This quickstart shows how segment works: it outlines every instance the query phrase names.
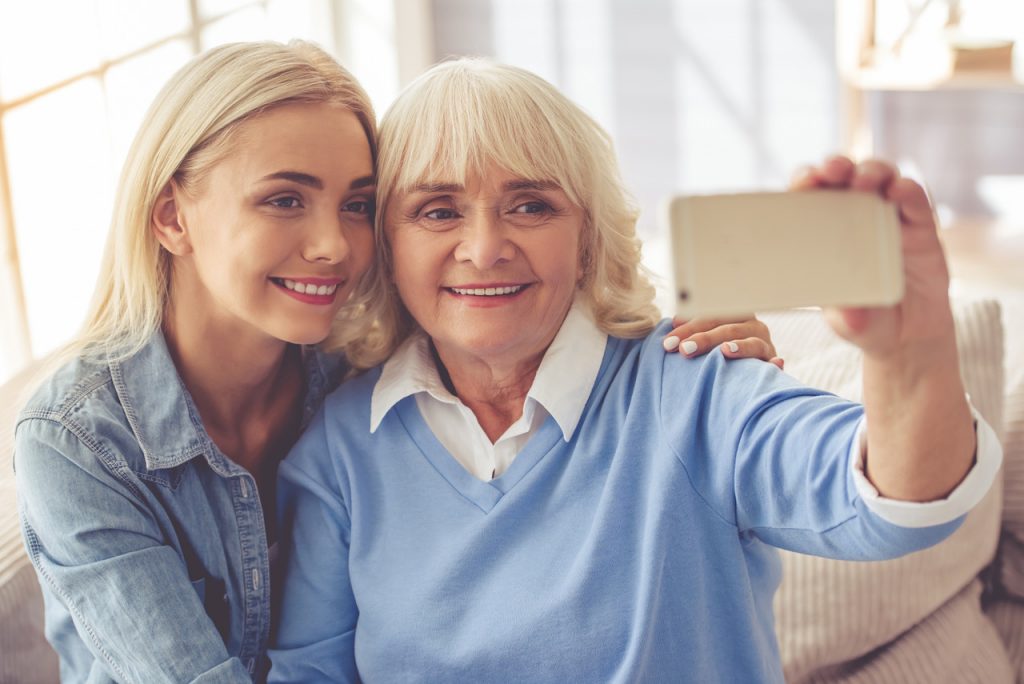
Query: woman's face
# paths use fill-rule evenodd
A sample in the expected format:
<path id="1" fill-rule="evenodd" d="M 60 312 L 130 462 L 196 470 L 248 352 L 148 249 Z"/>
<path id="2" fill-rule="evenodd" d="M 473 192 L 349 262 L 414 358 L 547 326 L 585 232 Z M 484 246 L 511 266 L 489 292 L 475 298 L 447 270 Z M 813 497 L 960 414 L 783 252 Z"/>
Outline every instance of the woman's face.
<path id="1" fill-rule="evenodd" d="M 387 234 L 393 254 L 394 279 L 405 306 L 432 339 L 446 365 L 468 357 L 492 364 L 520 364 L 541 356 L 560 327 L 570 307 L 580 276 L 579 256 L 584 214 L 555 183 L 520 178 L 493 166 L 483 177 L 468 177 L 466 186 L 426 183 L 390 201 L 386 219 Z"/>
<path id="2" fill-rule="evenodd" d="M 212 168 L 195 199 L 176 192 L 177 215 L 187 242 L 186 253 L 176 260 L 172 294 L 174 307 L 205 318 L 214 328 L 238 335 L 251 333 L 294 343 L 317 343 L 327 336 L 332 320 L 369 264 L 373 254 L 374 169 L 367 137 L 357 117 L 349 110 L 325 104 L 294 104 L 277 107 L 242 124 L 231 153 Z"/>

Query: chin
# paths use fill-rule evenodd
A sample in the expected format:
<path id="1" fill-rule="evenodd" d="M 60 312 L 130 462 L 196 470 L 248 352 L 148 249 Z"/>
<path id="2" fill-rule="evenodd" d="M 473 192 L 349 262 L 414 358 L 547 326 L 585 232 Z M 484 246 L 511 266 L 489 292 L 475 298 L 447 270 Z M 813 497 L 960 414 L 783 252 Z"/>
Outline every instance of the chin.
<path id="1" fill-rule="evenodd" d="M 308 345 L 316 345 L 326 339 L 330 331 L 330 327 L 324 327 L 320 326 L 315 328 L 294 328 L 278 331 L 283 334 L 275 335 L 280 339 L 291 344 Z"/>

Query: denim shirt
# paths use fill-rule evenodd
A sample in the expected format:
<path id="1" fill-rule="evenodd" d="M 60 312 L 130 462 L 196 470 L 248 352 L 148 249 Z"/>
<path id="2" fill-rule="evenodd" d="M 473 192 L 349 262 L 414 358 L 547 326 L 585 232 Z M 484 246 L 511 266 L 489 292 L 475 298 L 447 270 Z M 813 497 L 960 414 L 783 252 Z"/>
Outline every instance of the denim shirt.
<path id="1" fill-rule="evenodd" d="M 15 464 L 23 537 L 44 594 L 47 637 L 60 655 L 62 682 L 201 682 L 205 683 L 262 681 L 266 674 L 271 605 L 270 561 L 263 513 L 254 478 L 220 451 L 205 431 L 195 405 L 176 372 L 163 335 L 157 332 L 142 350 L 125 360 L 106 362 L 79 358 L 60 369 L 35 394 L 20 415 L 16 429 Z M 307 391 L 302 422 L 303 428 L 341 375 L 341 361 L 306 348 Z"/>

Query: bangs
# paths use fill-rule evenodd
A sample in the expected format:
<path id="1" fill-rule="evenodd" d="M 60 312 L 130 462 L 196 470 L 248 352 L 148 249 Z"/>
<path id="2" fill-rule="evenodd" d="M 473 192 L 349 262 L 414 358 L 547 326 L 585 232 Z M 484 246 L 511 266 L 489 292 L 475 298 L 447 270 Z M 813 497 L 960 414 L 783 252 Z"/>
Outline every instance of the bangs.
<path id="1" fill-rule="evenodd" d="M 524 180 L 556 183 L 576 205 L 585 206 L 578 189 L 588 187 L 575 171 L 586 154 L 573 134 L 554 123 L 558 118 L 545 101 L 544 93 L 530 88 L 513 88 L 464 64 L 451 65 L 443 77 L 419 85 L 415 111 L 407 111 L 397 102 L 381 125 L 381 176 L 390 180 L 387 194 L 402 194 L 422 185 L 452 184 L 465 186 L 468 176 L 482 176 L 492 164 Z"/>

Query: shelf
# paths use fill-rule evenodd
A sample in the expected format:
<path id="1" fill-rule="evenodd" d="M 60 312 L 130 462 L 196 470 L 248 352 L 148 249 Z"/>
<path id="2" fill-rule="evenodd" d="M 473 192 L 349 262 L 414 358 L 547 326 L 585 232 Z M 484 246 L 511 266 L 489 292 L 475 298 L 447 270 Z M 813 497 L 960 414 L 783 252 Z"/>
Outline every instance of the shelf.
<path id="1" fill-rule="evenodd" d="M 867 67 L 855 70 L 844 76 L 850 86 L 863 90 L 884 91 L 974 90 L 993 90 L 1024 91 L 1024 83 L 1005 71 L 977 71 L 953 73 L 935 70 L 931 71 L 916 70 L 897 66 Z"/>

